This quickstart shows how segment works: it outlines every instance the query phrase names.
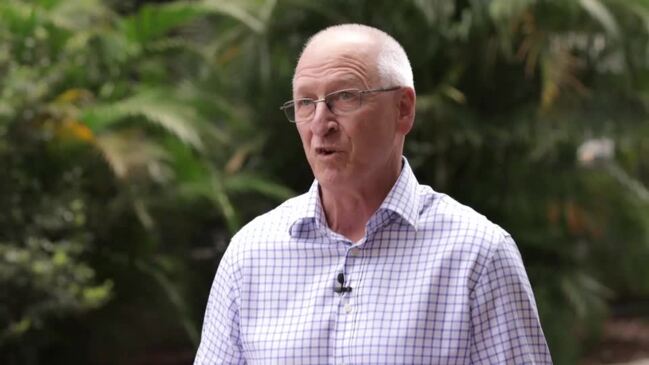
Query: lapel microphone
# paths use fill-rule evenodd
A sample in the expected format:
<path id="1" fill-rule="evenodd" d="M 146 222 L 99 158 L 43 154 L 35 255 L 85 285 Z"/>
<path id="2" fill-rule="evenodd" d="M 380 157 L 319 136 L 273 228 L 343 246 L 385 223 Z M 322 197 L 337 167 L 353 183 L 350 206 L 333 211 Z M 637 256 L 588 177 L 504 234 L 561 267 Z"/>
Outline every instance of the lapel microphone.
<path id="1" fill-rule="evenodd" d="M 337 277 L 337 280 L 340 285 L 340 287 L 335 287 L 334 290 L 335 293 L 339 293 L 351 292 L 352 290 L 352 288 L 350 287 L 346 287 L 344 286 L 345 278 L 343 273 L 339 273 Z"/>

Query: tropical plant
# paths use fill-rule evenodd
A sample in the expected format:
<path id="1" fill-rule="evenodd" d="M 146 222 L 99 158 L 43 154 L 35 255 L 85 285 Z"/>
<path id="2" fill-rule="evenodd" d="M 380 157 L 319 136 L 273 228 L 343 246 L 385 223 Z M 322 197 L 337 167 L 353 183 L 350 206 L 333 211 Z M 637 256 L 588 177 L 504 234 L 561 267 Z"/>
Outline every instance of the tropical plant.
<path id="1" fill-rule="evenodd" d="M 603 320 L 619 301 L 647 298 L 649 245 L 648 165 L 643 158 L 648 138 L 646 89 L 649 6 L 645 1 L 570 0 L 566 1 L 504 0 L 480 1 L 412 1 L 399 3 L 328 1 L 325 12 L 313 4 L 308 15 L 293 2 L 280 2 L 273 24 L 270 49 L 288 49 L 289 58 L 296 57 L 305 38 L 330 23 L 359 22 L 377 26 L 396 36 L 407 49 L 414 69 L 418 99 L 416 126 L 405 145 L 418 179 L 472 206 L 512 232 L 523 254 L 538 300 L 543 323 L 557 364 L 577 362 L 596 338 Z M 272 65 L 289 92 L 290 71 L 280 57 Z M 585 145 L 604 140 L 610 153 L 579 154 Z M 308 174 L 285 181 L 293 187 L 306 186 Z"/>
<path id="2" fill-rule="evenodd" d="M 56 353 L 58 362 L 124 362 L 153 348 L 173 348 L 192 356 L 211 277 L 230 236 L 240 225 L 295 192 L 305 190 L 312 178 L 293 126 L 286 122 L 277 107 L 289 97 L 293 68 L 305 39 L 325 26 L 345 22 L 367 23 L 390 32 L 405 46 L 414 69 L 418 99 L 416 126 L 406 142 L 406 153 L 420 180 L 469 204 L 514 234 L 534 287 L 555 364 L 574 364 L 596 337 L 603 319 L 621 302 L 649 297 L 649 230 L 647 117 L 649 4 L 643 0 L 411 0 L 407 1 L 207 0 L 188 1 L 10 0 L 0 3 L 0 202 L 5 209 L 0 214 L 0 359 L 7 363 L 38 363 L 45 354 Z M 75 339 L 75 344 L 48 336 L 52 332 Z"/>
<path id="3" fill-rule="evenodd" d="M 182 274 L 191 263 L 190 249 L 206 234 L 197 230 L 208 222 L 218 228 L 235 231 L 249 212 L 231 203 L 233 198 L 266 196 L 272 199 L 285 199 L 291 192 L 248 168 L 249 157 L 265 138 L 245 119 L 247 105 L 240 105 L 226 93 L 201 87 L 221 77 L 215 51 L 200 49 L 201 29 L 211 29 L 206 19 L 228 15 L 226 22 L 239 23 L 238 17 L 229 16 L 235 7 L 210 2 L 200 3 L 181 2 L 142 6 L 123 16 L 97 0 L 47 0 L 28 2 L 13 0 L 0 4 L 0 69 L 4 75 L 0 85 L 0 168 L 7 173 L 0 178 L 5 213 L 0 214 L 0 258 L 3 262 L 0 280 L 2 290 L 0 351 L 10 363 L 39 362 L 38 351 L 56 342 L 46 336 L 56 318 L 93 316 L 83 312 L 109 303 L 116 308 L 139 301 L 137 289 L 147 284 L 131 285 L 131 279 L 144 280 L 160 288 L 152 294 L 170 303 L 158 316 L 170 313 L 186 336 L 184 341 L 195 345 L 198 338 L 197 320 L 188 303 L 187 282 L 193 276 Z M 164 224 L 168 219 L 184 214 L 195 219 L 176 226 Z M 193 207 L 201 207 L 198 213 L 187 212 Z"/>

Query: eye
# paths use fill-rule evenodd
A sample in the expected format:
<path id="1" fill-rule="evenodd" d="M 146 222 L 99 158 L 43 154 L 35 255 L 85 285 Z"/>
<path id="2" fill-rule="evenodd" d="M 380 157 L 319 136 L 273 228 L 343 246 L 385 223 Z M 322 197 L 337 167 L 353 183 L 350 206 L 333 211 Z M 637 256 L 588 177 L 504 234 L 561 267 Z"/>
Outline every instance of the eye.
<path id="1" fill-rule="evenodd" d="M 303 99 L 299 99 L 295 101 L 295 106 L 298 108 L 303 108 L 311 106 L 314 102 L 312 99 L 305 98 Z"/>
<path id="2" fill-rule="evenodd" d="M 335 98 L 341 101 L 348 101 L 352 100 L 356 97 L 356 93 L 355 92 L 350 90 L 351 91 L 342 91 L 338 92 L 335 96 Z"/>

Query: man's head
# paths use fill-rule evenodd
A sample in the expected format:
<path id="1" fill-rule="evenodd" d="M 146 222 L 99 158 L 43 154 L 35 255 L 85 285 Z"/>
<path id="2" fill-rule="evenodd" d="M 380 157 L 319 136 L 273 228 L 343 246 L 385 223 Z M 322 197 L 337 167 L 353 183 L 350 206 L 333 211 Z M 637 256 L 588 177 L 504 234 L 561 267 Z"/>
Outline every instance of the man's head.
<path id="1" fill-rule="evenodd" d="M 343 24 L 329 27 L 315 34 L 306 42 L 300 60 L 307 49 L 314 43 L 320 40 L 330 40 L 334 42 L 339 41 L 343 38 L 356 37 L 361 42 L 369 40 L 373 41 L 377 47 L 376 50 L 375 58 L 366 60 L 369 64 L 374 64 L 376 68 L 375 70 L 383 87 L 397 85 L 406 86 L 414 89 L 414 83 L 412 69 L 406 53 L 402 47 L 393 37 L 379 29 L 360 24 Z"/>
<path id="2" fill-rule="evenodd" d="M 307 158 L 315 176 L 323 187 L 331 189 L 342 189 L 359 187 L 377 181 L 395 178 L 398 174 L 405 136 L 411 129 L 414 119 L 415 97 L 412 73 L 408 59 L 402 47 L 391 37 L 378 29 L 356 24 L 347 24 L 328 28 L 318 33 L 308 41 L 297 64 L 293 80 L 293 98 L 296 110 L 297 126 Z M 311 102 L 325 98 L 326 102 Z M 342 90 L 350 90 L 347 92 L 332 94 Z"/>

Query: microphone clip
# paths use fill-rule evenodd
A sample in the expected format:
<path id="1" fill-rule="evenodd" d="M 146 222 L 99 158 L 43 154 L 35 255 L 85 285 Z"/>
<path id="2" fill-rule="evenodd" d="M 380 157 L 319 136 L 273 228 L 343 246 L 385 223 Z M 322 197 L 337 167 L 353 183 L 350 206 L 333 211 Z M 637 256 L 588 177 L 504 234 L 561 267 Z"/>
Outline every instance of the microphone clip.
<path id="1" fill-rule="evenodd" d="M 335 287 L 334 290 L 335 293 L 339 293 L 339 294 L 352 291 L 352 288 L 348 286 L 349 287 L 345 287 L 344 284 L 345 280 L 344 275 L 343 273 L 339 273 L 337 277 L 337 280 L 340 285 L 340 287 Z"/>
<path id="2" fill-rule="evenodd" d="M 351 292 L 352 290 L 352 288 L 350 287 L 346 287 L 343 286 L 339 287 L 335 287 L 334 290 L 335 293 L 339 293 L 339 294 L 347 292 Z"/>

